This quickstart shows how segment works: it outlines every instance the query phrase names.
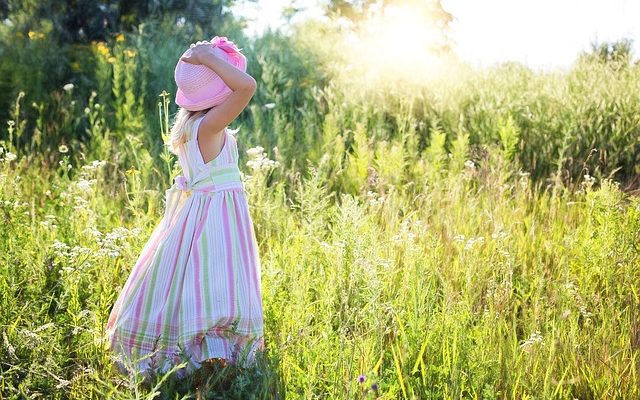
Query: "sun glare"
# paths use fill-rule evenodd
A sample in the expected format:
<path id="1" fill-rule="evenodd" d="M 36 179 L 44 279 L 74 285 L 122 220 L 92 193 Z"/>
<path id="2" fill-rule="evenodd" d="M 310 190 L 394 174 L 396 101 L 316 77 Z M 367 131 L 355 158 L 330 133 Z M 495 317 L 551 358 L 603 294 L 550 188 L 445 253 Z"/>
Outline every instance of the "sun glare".
<path id="1" fill-rule="evenodd" d="M 345 55 L 349 75 L 361 77 L 369 84 L 377 84 L 382 80 L 389 82 L 403 81 L 407 82 L 424 83 L 442 73 L 446 62 L 432 50 L 432 46 L 439 42 L 440 34 L 437 28 L 431 25 L 425 15 L 412 7 L 406 6 L 389 6 L 377 15 L 371 17 L 361 25 L 360 29 L 347 36 L 347 45 L 350 51 Z"/>

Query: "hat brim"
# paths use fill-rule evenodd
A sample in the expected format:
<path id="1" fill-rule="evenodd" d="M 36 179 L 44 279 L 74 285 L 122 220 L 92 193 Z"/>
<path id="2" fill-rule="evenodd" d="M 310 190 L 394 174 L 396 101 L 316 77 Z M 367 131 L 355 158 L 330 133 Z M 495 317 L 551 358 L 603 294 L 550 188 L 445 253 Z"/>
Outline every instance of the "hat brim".
<path id="1" fill-rule="evenodd" d="M 186 97 L 182 91 L 178 88 L 176 93 L 176 97 L 175 101 L 177 105 L 190 111 L 198 111 L 213 107 L 222 103 L 233 91 L 226 86 L 225 85 L 224 89 L 214 96 L 198 102 L 195 102 Z"/>

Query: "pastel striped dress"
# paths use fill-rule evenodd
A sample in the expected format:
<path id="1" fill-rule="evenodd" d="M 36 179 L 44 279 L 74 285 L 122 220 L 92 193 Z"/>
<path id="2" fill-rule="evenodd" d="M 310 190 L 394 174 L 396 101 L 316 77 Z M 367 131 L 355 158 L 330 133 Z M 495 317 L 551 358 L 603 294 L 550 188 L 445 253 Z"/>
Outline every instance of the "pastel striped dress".
<path id="1" fill-rule="evenodd" d="M 189 361 L 187 368 L 178 371 L 177 376 L 184 376 L 201 366 L 200 362 L 208 358 L 222 357 L 232 364 L 246 366 L 254 362 L 256 351 L 264 349 L 260 264 L 255 233 L 238 167 L 238 152 L 236 137 L 225 127 L 223 149 L 213 160 L 205 163 L 198 147 L 196 131 L 204 116 L 195 121 L 187 141 L 177 152 L 183 174 L 175 178 L 175 183 L 166 193 L 165 215 L 151 235 L 114 304 L 109 316 L 106 330 L 108 347 L 116 354 L 114 360 L 121 372 L 130 371 L 125 364 L 145 374 L 152 369 L 157 372 L 163 372 L 183 361 Z"/>

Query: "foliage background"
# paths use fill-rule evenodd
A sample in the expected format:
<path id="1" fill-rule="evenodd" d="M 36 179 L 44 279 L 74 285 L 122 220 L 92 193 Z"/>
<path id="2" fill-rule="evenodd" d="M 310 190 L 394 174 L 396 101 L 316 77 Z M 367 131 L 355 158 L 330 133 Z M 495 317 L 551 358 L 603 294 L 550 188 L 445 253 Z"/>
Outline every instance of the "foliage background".
<path id="1" fill-rule="evenodd" d="M 168 122 L 175 111 L 173 69 L 187 43 L 216 35 L 227 36 L 245 50 L 249 72 L 259 83 L 257 94 L 237 121 L 242 167 L 260 247 L 268 354 L 255 370 L 221 380 L 214 389 L 222 397 L 378 398 L 638 398 L 640 204 L 637 197 L 640 171 L 640 64 L 632 59 L 628 41 L 600 44 L 578 58 L 569 73 L 535 73 L 519 63 L 504 63 L 483 71 L 456 65 L 456 79 L 419 85 L 369 85 L 347 75 L 337 46 L 344 33 L 342 25 L 307 21 L 288 35 L 272 30 L 253 40 L 242 35 L 243 21 L 223 11 L 232 2 L 79 2 L 73 9 L 60 2 L 10 1 L 0 6 L 0 147 L 0 213 L 4 228 L 0 233 L 0 398 L 143 397 L 136 378 L 117 375 L 100 340 L 109 310 L 149 234 L 162 215 L 162 195 L 177 171 L 176 159 L 163 148 Z M 363 11 L 352 3 L 331 2 L 329 11 L 346 13 L 357 23 Z M 158 380 L 161 394 L 186 393 L 190 383 Z"/>

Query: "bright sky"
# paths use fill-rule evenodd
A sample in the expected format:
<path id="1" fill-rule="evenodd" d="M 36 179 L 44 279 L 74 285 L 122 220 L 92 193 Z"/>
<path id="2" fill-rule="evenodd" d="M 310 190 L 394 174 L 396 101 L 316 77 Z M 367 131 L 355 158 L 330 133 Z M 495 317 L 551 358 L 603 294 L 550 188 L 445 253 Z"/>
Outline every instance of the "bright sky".
<path id="1" fill-rule="evenodd" d="M 463 59 L 477 66 L 487 66 L 495 62 L 511 60 L 523 62 L 533 68 L 547 69 L 558 67 L 568 68 L 581 50 L 588 50 L 592 41 L 613 41 L 623 38 L 632 38 L 634 60 L 640 56 L 640 0 L 442 0 L 443 7 L 454 16 L 450 36 L 455 43 L 455 52 Z M 268 26 L 286 28 L 280 13 L 284 7 L 291 4 L 292 0 L 257 0 L 256 4 L 240 0 L 232 11 L 254 20 L 248 23 L 247 34 L 258 35 Z M 318 5 L 320 0 L 298 0 L 293 3 L 304 11 L 294 18 L 292 23 L 308 17 L 321 17 L 322 13 Z"/>

